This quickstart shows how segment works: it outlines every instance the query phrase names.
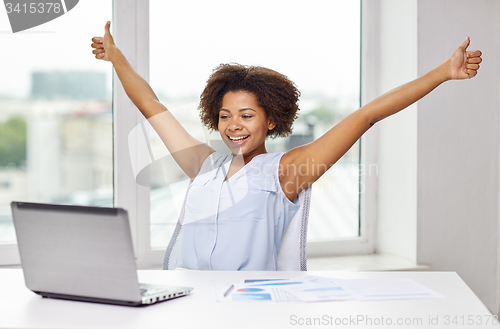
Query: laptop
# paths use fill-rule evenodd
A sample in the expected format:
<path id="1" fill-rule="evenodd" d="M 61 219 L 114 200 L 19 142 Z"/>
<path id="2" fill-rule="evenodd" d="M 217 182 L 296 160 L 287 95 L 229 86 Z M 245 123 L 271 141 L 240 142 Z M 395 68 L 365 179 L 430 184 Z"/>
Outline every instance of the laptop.
<path id="1" fill-rule="evenodd" d="M 35 293 L 44 297 L 112 304 L 134 306 L 146 305 L 190 294 L 193 288 L 155 285 L 139 283 L 138 279 L 127 212 L 120 208 L 108 208 L 60 205 L 19 202 L 11 202 L 14 223 L 26 286 Z"/>

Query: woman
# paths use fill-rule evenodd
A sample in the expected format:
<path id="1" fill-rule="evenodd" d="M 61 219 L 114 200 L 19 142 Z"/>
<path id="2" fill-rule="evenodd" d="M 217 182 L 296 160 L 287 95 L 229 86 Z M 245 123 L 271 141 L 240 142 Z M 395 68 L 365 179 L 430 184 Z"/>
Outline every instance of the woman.
<path id="1" fill-rule="evenodd" d="M 218 130 L 232 154 L 219 153 L 191 136 L 158 100 L 151 88 L 131 67 L 114 42 L 109 30 L 110 22 L 106 23 L 104 37 L 93 37 L 92 48 L 96 58 L 112 62 L 116 72 L 128 96 L 156 130 L 180 167 L 192 180 L 187 195 L 180 256 L 176 266 L 191 269 L 247 270 L 276 270 L 276 255 L 285 229 L 298 208 L 297 195 L 317 180 L 350 149 L 353 144 L 375 123 L 402 110 L 423 97 L 443 82 L 454 79 L 468 79 L 475 76 L 481 62 L 481 51 L 466 51 L 470 42 L 469 38 L 453 53 L 450 59 L 422 77 L 394 89 L 370 102 L 351 114 L 315 141 L 283 153 L 266 153 L 265 138 L 290 135 L 293 121 L 296 117 L 299 92 L 288 78 L 274 71 L 260 67 L 247 67 L 235 64 L 220 65 L 211 76 L 201 96 L 200 105 L 202 123 L 211 129 Z"/>

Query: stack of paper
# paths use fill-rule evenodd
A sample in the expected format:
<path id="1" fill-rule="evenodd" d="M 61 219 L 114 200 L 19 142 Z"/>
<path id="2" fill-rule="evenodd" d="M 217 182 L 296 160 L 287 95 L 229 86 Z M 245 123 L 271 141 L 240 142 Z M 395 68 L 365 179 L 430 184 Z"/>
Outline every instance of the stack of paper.
<path id="1" fill-rule="evenodd" d="M 291 279 L 269 279 L 247 280 L 240 284 L 236 284 L 229 287 L 215 287 L 216 300 L 220 302 L 253 301 L 296 302 L 308 302 L 334 300 L 371 300 L 394 299 L 437 298 L 444 298 L 443 296 L 411 279 L 366 279 L 346 280 L 304 275 Z"/>

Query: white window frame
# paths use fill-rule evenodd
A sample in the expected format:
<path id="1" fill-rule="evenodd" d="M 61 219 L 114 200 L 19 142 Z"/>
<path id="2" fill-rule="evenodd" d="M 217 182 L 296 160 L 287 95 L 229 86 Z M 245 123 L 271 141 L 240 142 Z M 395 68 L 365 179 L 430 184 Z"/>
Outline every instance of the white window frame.
<path id="1" fill-rule="evenodd" d="M 130 139 L 131 143 L 129 146 L 129 134 L 133 128 L 145 120 L 142 115 L 127 96 L 115 72 L 113 70 L 113 92 L 114 182 L 115 207 L 127 209 L 129 217 L 135 254 L 139 268 L 161 265 L 163 252 L 150 249 L 150 243 L 149 226 L 150 222 L 149 199 L 150 191 L 149 187 L 140 186 L 136 183 L 130 159 L 138 159 L 138 145 L 133 141 L 139 141 L 139 136 Z M 145 80 L 149 82 L 149 0 L 121 0 L 113 2 L 113 15 L 114 23 L 113 28 L 114 40 L 131 65 Z M 149 169 L 145 168 L 145 175 L 149 177 Z"/>

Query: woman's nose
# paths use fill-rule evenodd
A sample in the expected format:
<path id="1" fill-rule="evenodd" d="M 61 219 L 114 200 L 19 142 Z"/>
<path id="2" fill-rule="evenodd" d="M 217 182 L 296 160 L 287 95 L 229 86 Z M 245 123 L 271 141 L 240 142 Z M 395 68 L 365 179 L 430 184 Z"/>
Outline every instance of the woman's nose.
<path id="1" fill-rule="evenodd" d="M 232 120 L 229 125 L 228 128 L 231 130 L 237 130 L 241 129 L 241 126 L 239 122 L 237 121 L 239 120 Z"/>

